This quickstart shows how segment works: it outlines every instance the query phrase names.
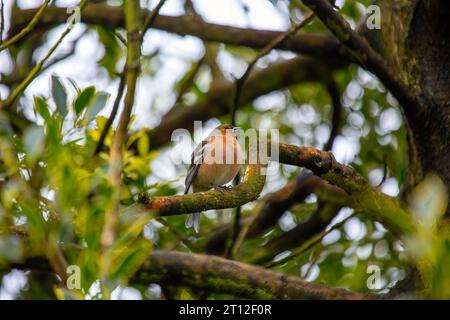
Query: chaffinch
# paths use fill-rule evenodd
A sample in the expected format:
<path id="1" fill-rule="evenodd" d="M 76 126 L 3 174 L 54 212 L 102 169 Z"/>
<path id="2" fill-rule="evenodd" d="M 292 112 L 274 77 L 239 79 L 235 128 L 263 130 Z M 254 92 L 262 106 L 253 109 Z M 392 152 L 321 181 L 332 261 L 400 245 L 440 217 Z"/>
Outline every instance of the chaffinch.
<path id="1" fill-rule="evenodd" d="M 239 172 L 241 163 L 243 163 L 243 156 L 242 149 L 237 139 L 236 131 L 240 128 L 227 124 L 223 124 L 214 129 L 211 134 L 196 147 L 191 156 L 191 163 L 188 169 L 185 181 L 185 190 L 184 194 L 186 194 L 192 189 L 193 192 L 198 192 L 210 190 L 212 188 L 225 188 L 223 185 L 233 180 Z M 201 212 L 190 214 L 185 223 L 188 228 L 193 227 L 197 233 L 199 229 L 200 218 Z"/>

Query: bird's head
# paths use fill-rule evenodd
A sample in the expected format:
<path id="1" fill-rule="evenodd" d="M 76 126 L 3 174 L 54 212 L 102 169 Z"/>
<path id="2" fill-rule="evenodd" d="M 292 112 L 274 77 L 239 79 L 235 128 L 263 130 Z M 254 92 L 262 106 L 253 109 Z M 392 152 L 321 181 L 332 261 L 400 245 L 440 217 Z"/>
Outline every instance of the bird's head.
<path id="1" fill-rule="evenodd" d="M 220 131 L 221 134 L 226 135 L 232 135 L 236 136 L 236 132 L 241 128 L 228 124 L 222 124 L 215 129 L 219 131 Z"/>

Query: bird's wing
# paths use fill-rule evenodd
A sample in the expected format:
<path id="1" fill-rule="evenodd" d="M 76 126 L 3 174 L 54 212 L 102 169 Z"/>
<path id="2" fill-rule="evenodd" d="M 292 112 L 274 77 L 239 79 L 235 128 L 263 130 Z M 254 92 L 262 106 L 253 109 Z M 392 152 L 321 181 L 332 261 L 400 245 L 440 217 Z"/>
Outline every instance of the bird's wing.
<path id="1" fill-rule="evenodd" d="M 197 174 L 203 160 L 204 154 L 206 154 L 207 150 L 209 147 L 208 140 L 203 140 L 194 150 L 191 156 L 191 163 L 188 169 L 187 174 L 185 181 L 185 189 L 184 194 L 187 194 Z"/>

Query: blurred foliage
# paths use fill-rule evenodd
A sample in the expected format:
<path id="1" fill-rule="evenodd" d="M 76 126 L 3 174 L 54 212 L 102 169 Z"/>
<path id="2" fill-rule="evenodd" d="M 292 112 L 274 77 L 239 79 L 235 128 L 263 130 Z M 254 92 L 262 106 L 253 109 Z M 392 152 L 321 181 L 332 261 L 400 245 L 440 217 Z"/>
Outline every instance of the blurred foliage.
<path id="1" fill-rule="evenodd" d="M 140 131 L 131 136 L 130 143 L 137 140 L 139 145 L 139 155 L 126 153 L 124 171 L 125 177 L 121 192 L 123 201 L 131 204 L 123 207 L 118 230 L 119 237 L 107 251 L 101 253 L 100 238 L 104 215 L 112 207 L 112 189 L 107 176 L 108 158 L 106 154 L 93 158 L 95 146 L 106 121 L 105 117 L 98 117 L 98 113 L 104 108 L 109 95 L 92 87 L 75 90 L 75 100 L 68 102 L 67 89 L 58 77 L 52 76 L 52 100 L 38 95 L 34 102 L 36 115 L 42 120 L 42 125 L 36 124 L 29 126 L 22 137 L 15 136 L 6 119 L 1 119 L 0 148 L 2 161 L 1 228 L 17 228 L 27 233 L 26 240 L 15 236 L 2 235 L 0 258 L 0 265 L 21 260 L 22 254 L 47 256 L 49 260 L 60 259 L 56 262 L 65 266 L 76 265 L 80 267 L 82 293 L 69 293 L 78 297 L 85 295 L 96 280 L 103 279 L 104 290 L 111 292 L 119 283 L 124 283 L 139 267 L 151 251 L 151 241 L 141 235 L 145 225 L 150 221 L 150 216 L 136 208 L 137 194 L 149 190 L 144 180 L 150 173 L 148 163 L 156 154 L 148 151 L 148 137 Z M 63 248 L 66 256 L 62 257 L 56 253 Z M 107 146 L 111 141 L 112 129 L 106 140 Z M 26 245 L 26 254 L 21 248 Z"/>

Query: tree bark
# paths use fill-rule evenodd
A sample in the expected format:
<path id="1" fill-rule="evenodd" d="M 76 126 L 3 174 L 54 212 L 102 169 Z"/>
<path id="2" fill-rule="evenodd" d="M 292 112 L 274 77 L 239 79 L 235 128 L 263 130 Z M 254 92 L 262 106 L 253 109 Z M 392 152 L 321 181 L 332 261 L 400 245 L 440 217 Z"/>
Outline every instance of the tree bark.
<path id="1" fill-rule="evenodd" d="M 375 2 L 380 6 L 382 23 L 381 30 L 365 30 L 364 34 L 370 41 L 372 45 L 388 62 L 395 70 L 419 100 L 419 112 L 409 113 L 405 111 L 405 116 L 414 138 L 414 144 L 417 154 L 410 167 L 413 171 L 413 184 L 418 182 L 426 173 L 434 171 L 442 178 L 448 187 L 450 187 L 450 37 L 450 2 L 445 0 L 401 0 L 383 1 L 379 0 Z M 446 213 L 450 217 L 450 207 Z"/>
<path id="2" fill-rule="evenodd" d="M 297 277 L 267 270 L 260 267 L 233 261 L 213 256 L 172 251 L 154 250 L 144 264 L 131 281 L 141 283 L 183 284 L 192 288 L 203 289 L 230 294 L 246 298 L 257 299 L 324 299 L 357 300 L 376 299 L 382 297 L 350 292 L 346 290 L 307 282 Z"/>

